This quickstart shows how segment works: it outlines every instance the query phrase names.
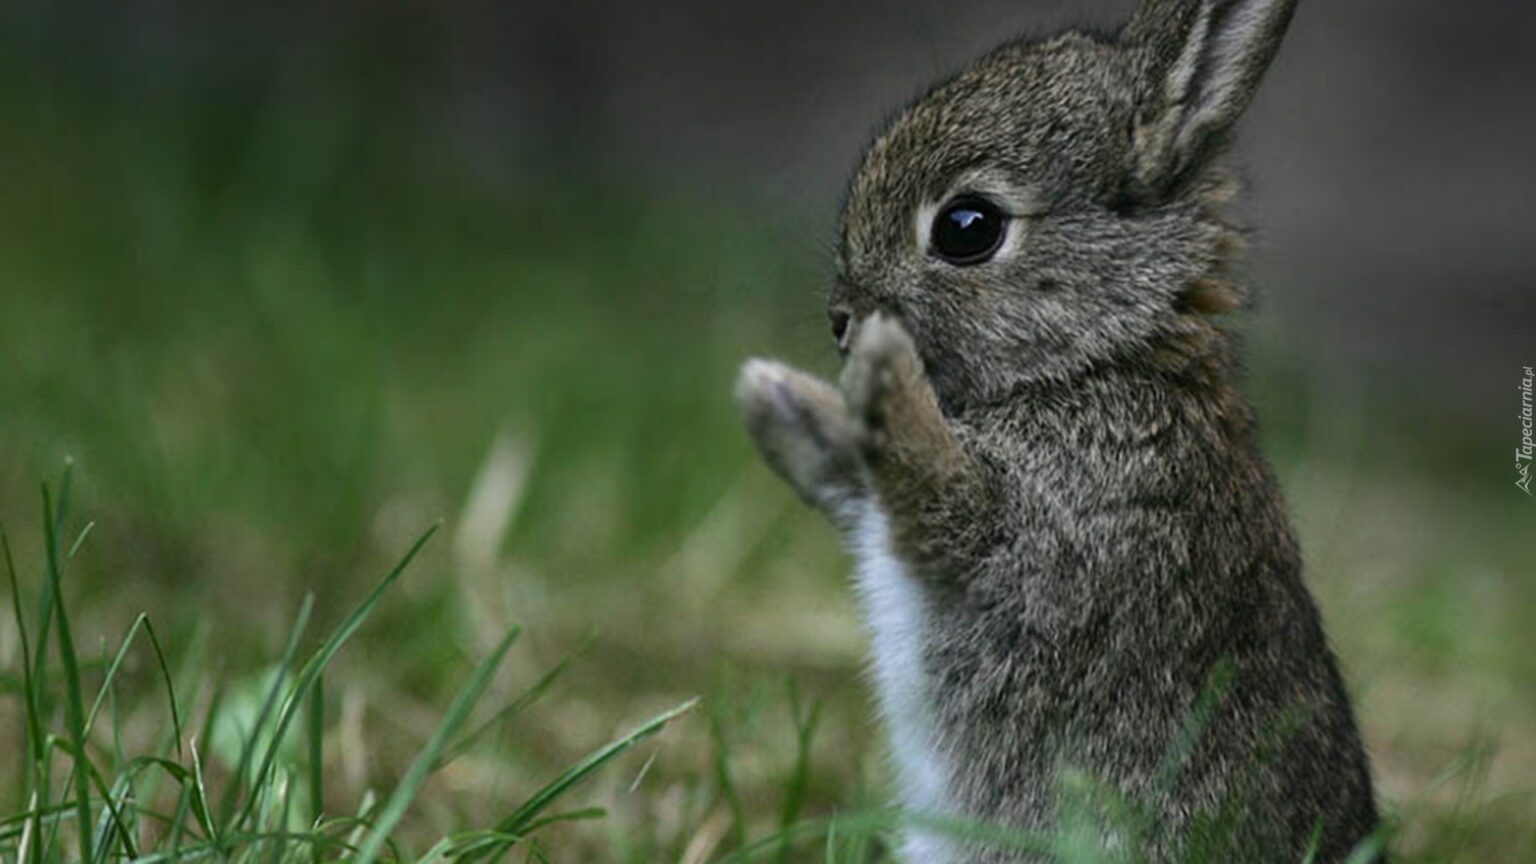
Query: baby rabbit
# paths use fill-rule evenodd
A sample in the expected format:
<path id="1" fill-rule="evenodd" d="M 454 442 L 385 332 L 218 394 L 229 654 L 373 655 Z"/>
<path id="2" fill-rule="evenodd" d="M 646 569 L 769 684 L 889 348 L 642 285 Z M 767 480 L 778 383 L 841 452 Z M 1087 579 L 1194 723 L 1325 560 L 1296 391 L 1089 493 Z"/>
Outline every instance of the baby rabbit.
<path id="1" fill-rule="evenodd" d="M 838 387 L 771 361 L 748 361 L 737 386 L 746 426 L 768 464 L 840 530 L 857 561 L 857 585 L 873 636 L 873 667 L 904 805 L 914 811 L 1047 833 L 1057 824 L 1067 769 L 1097 780 L 1144 815 L 1134 830 L 1108 823 L 1099 842 L 1125 860 L 1265 862 L 1341 861 L 1377 827 L 1366 753 L 1315 607 L 1303 583 L 1298 547 L 1244 398 L 1237 392 L 1233 342 L 1214 319 L 1245 298 L 1232 276 L 1242 237 L 1222 212 L 1235 186 L 1218 159 L 1291 20 L 1295 0 L 1148 0 L 1117 35 L 1076 33 L 1006 44 L 916 101 L 875 138 L 846 196 L 829 312 L 844 364 Z M 907 833 L 903 859 L 911 864 L 1036 861 L 1046 854 L 985 848 L 925 821 Z"/>

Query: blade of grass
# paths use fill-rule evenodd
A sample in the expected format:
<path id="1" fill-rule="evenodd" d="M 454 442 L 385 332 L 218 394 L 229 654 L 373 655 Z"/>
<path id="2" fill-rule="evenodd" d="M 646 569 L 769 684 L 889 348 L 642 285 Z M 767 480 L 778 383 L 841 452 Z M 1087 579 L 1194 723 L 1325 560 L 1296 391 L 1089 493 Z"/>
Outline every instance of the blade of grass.
<path id="1" fill-rule="evenodd" d="M 146 615 L 144 623 L 145 633 L 150 642 L 166 693 L 169 706 L 176 752 L 180 757 L 182 750 L 181 742 L 183 735 L 180 714 L 175 693 L 174 682 L 160 641 L 151 622 Z"/>
<path id="2" fill-rule="evenodd" d="M 52 818 L 61 814 L 74 812 L 72 802 L 65 802 L 38 809 L 30 807 L 22 812 L 12 814 L 0 820 L 0 838 L 9 839 L 18 835 L 36 817 Z"/>
<path id="3" fill-rule="evenodd" d="M 1376 832 L 1364 839 L 1351 853 L 1344 864 L 1373 864 L 1382 860 L 1382 854 L 1386 845 L 1380 833 Z"/>
<path id="4" fill-rule="evenodd" d="M 23 830 L 17 856 L 18 861 L 25 859 L 38 857 L 35 851 L 35 842 L 40 830 L 40 819 L 35 815 L 27 821 Z M 35 790 L 28 805 L 33 814 L 40 813 L 37 796 Z"/>
<path id="5" fill-rule="evenodd" d="M 311 698 L 307 720 L 308 756 L 308 769 L 306 776 L 308 781 L 309 825 L 314 826 L 321 824 L 324 809 L 323 748 L 324 722 L 324 678 L 322 675 L 317 681 Z M 321 848 L 317 845 L 311 847 L 311 857 L 314 864 L 318 864 L 321 856 Z M 287 827 L 286 798 L 283 828 Z"/>
<path id="6" fill-rule="evenodd" d="M 356 847 L 340 840 L 326 836 L 322 833 L 287 830 L 272 830 L 270 831 L 244 832 L 229 836 L 230 845 L 255 849 L 262 845 L 275 843 L 284 844 L 300 844 L 319 849 L 322 854 L 329 849 L 338 849 L 355 854 Z M 137 860 L 132 864 L 146 864 L 151 858 L 146 857 Z M 280 860 L 293 860 L 291 856 L 286 856 Z"/>
<path id="7" fill-rule="evenodd" d="M 292 814 L 291 809 L 294 796 L 289 794 L 282 796 L 281 811 L 278 824 L 278 837 L 274 838 L 269 849 L 269 861 L 273 864 L 280 864 L 284 859 L 284 853 L 290 839 L 287 834 Z M 320 847 L 316 844 L 311 844 L 312 860 L 318 863 L 320 856 Z M 311 827 L 318 824 L 318 818 L 310 822 Z"/>
<path id="8" fill-rule="evenodd" d="M 1157 792 L 1161 795 L 1172 789 L 1180 773 L 1205 735 L 1213 717 L 1231 688 L 1234 672 L 1234 664 L 1230 659 L 1222 658 L 1212 667 L 1188 717 L 1182 725 L 1174 744 L 1165 755 L 1157 775 Z"/>
<path id="9" fill-rule="evenodd" d="M 220 676 L 214 676 L 213 690 L 200 729 L 188 742 L 188 749 L 193 768 L 190 787 L 194 793 L 190 801 L 191 812 L 203 833 L 203 838 L 208 839 L 219 835 L 214 813 L 207 808 L 206 791 L 202 785 L 200 757 L 196 749 L 196 741 L 211 741 L 215 728 L 222 720 L 222 710 L 227 691 L 224 679 Z"/>
<path id="10" fill-rule="evenodd" d="M 529 841 L 527 834 L 546 826 L 561 823 L 599 819 L 607 817 L 607 811 L 599 806 L 555 814 L 535 820 L 521 836 L 505 834 L 492 830 L 471 831 L 451 836 L 435 845 L 422 860 L 427 861 L 435 854 L 456 858 L 478 855 L 495 849 L 506 850 Z"/>
<path id="11" fill-rule="evenodd" d="M 338 820 L 339 824 L 350 825 L 350 830 L 345 841 L 350 846 L 355 847 L 359 846 L 372 823 L 378 804 L 375 793 L 372 789 L 368 789 L 359 804 L 357 815 L 346 820 Z"/>
<path id="12" fill-rule="evenodd" d="M 109 687 L 105 687 L 97 692 L 109 695 L 107 700 L 110 713 L 110 725 L 112 744 L 112 757 L 111 770 L 114 775 L 119 772 L 122 766 L 127 760 L 124 748 L 122 732 L 122 717 L 119 707 L 117 691 Z M 91 718 L 87 718 L 87 735 L 91 724 Z"/>
<path id="13" fill-rule="evenodd" d="M 109 790 L 103 777 L 98 774 L 93 778 L 103 802 L 103 812 L 98 822 L 95 864 L 103 864 L 111 854 L 111 838 L 113 834 L 117 835 L 122 856 L 130 859 L 138 857 L 138 850 L 133 838 L 133 829 L 126 816 L 129 811 L 128 804 L 132 794 L 132 777 L 122 775 Z"/>
<path id="14" fill-rule="evenodd" d="M 66 565 L 68 562 L 72 561 L 94 529 L 96 523 L 92 522 L 88 522 L 82 528 L 63 559 Z"/>
<path id="15" fill-rule="evenodd" d="M 22 608 L 22 602 L 12 549 L 4 526 L 0 523 L 0 545 L 3 551 L 11 588 L 13 610 L 22 653 L 22 675 L 25 723 L 22 731 L 27 759 L 24 800 L 31 799 L 35 802 L 38 795 L 38 773 L 43 751 L 43 734 L 36 687 L 33 680 L 33 661 Z M 41 864 L 41 848 L 36 842 L 28 842 L 40 836 L 41 828 L 39 817 L 34 815 L 28 833 L 24 836 L 22 848 L 18 850 L 18 861 L 28 857 L 32 864 Z M 35 814 L 42 811 L 35 803 L 30 809 Z"/>
<path id="16" fill-rule="evenodd" d="M 184 731 L 179 705 L 196 705 L 202 700 L 205 682 L 194 671 L 201 668 L 206 647 L 207 621 L 199 621 L 193 632 L 190 649 L 184 651 L 177 672 L 171 672 L 164 652 L 152 626 L 147 631 L 155 650 L 171 711 L 172 725 L 154 754 L 163 759 L 170 758 L 173 749 L 178 760 L 184 759 L 183 746 Z M 156 801 L 165 775 L 156 772 L 142 782 L 139 790 L 144 801 Z M 178 691 L 190 697 L 183 703 L 177 696 Z"/>
<path id="17" fill-rule="evenodd" d="M 67 801 L 38 810 L 29 809 L 25 812 L 0 819 L 0 839 L 9 839 L 24 831 L 30 830 L 33 823 L 40 818 L 51 823 L 75 818 L 73 801 Z M 146 768 L 157 767 L 180 784 L 189 775 L 185 768 L 177 763 L 156 757 L 145 757 L 133 759 L 125 765 L 117 781 L 117 787 L 122 787 L 138 778 L 139 774 Z M 132 809 L 135 815 L 149 818 L 167 825 L 173 824 L 170 818 L 151 810 L 137 806 Z M 68 743 L 55 740 L 49 746 L 64 747 Z M 102 793 L 113 800 L 123 797 L 121 793 L 109 794 Z"/>
<path id="18" fill-rule="evenodd" d="M 77 745 L 76 765 L 73 769 L 78 825 L 77 831 L 81 862 L 94 861 L 90 823 L 90 782 L 86 772 L 78 770 L 81 762 L 88 762 L 85 737 L 84 711 L 79 671 L 67 614 L 63 602 L 55 602 L 60 660 L 65 674 L 67 719 L 70 734 Z M 44 520 L 49 583 L 52 593 L 57 600 L 61 595 L 61 576 L 57 542 L 56 523 L 49 491 L 45 484 L 43 491 L 44 511 L 50 516 Z M 63 521 L 63 501 L 57 516 L 58 523 Z M 67 485 L 64 491 L 67 500 Z"/>
<path id="19" fill-rule="evenodd" d="M 36 636 L 37 649 L 31 677 L 34 689 L 31 695 L 31 704 L 39 720 L 49 715 L 50 709 L 47 688 L 48 647 L 53 623 L 56 584 L 52 579 L 44 578 L 38 601 Z M 34 764 L 30 780 L 33 789 L 38 791 L 45 803 L 53 788 L 50 751 L 42 734 L 35 739 L 37 757 Z M 44 485 L 44 521 L 45 535 L 54 536 L 63 532 L 63 512 L 56 515 L 48 499 L 48 489 Z M 39 834 L 33 847 L 36 860 L 51 859 L 53 846 L 57 836 L 57 823 L 49 828 L 46 840 Z M 67 508 L 71 484 L 73 462 L 66 458 L 60 482 L 61 489 L 60 510 Z M 57 549 L 53 542 L 48 542 L 49 567 L 56 563 Z"/>
<path id="20" fill-rule="evenodd" d="M 726 740 L 725 722 L 721 715 L 721 708 L 717 706 L 710 712 L 710 732 L 715 745 L 712 761 L 716 785 L 731 815 L 732 823 L 730 829 L 732 847 L 743 848 L 747 842 L 746 817 L 744 807 L 735 784 L 730 763 L 730 749 Z"/>
<path id="21" fill-rule="evenodd" d="M 114 828 L 118 831 L 124 843 L 131 849 L 133 846 L 132 839 L 128 836 L 118 813 L 112 804 L 110 791 L 103 777 L 93 764 L 79 751 L 78 742 L 54 736 L 50 741 L 52 746 L 58 748 L 71 758 L 75 764 L 84 766 L 85 770 L 77 775 L 89 783 L 94 783 L 103 800 L 104 808 L 98 823 L 97 834 L 104 834 L 107 829 Z M 79 822 L 79 811 L 76 807 L 77 829 L 90 833 L 89 822 Z M 129 857 L 137 857 L 135 852 Z"/>
<path id="22" fill-rule="evenodd" d="M 182 838 L 185 832 L 186 819 L 192 808 L 192 784 L 183 782 L 179 786 L 177 806 L 170 825 L 167 831 L 170 854 L 174 859 L 180 856 Z"/>
<path id="23" fill-rule="evenodd" d="M 216 848 L 222 848 L 219 831 L 208 802 L 207 789 L 203 774 L 201 761 L 195 739 L 189 743 L 190 756 L 192 764 L 191 807 L 194 817 L 198 819 L 205 833 L 205 839 Z"/>
<path id="24" fill-rule="evenodd" d="M 72 457 L 65 457 L 64 466 L 60 476 L 57 521 L 55 527 L 55 533 L 62 533 L 65 517 L 71 501 L 73 486 L 73 474 L 74 462 Z"/>
<path id="25" fill-rule="evenodd" d="M 820 720 L 821 701 L 814 701 L 803 720 L 800 704 L 800 695 L 792 678 L 789 684 L 789 695 L 791 714 L 796 733 L 796 759 L 787 784 L 780 815 L 780 828 L 787 828 L 796 823 L 803 808 L 810 770 L 810 749 L 813 736 Z M 778 858 L 779 864 L 785 864 L 789 861 L 792 844 L 786 841 L 780 848 Z"/>
<path id="26" fill-rule="evenodd" d="M 331 635 L 299 672 L 289 696 L 285 700 L 259 769 L 253 781 L 254 787 L 259 788 L 270 774 L 280 746 L 294 717 L 305 701 L 316 680 L 340 649 L 355 633 L 371 613 L 383 595 L 398 579 L 408 565 L 440 527 L 440 523 L 428 530 L 417 540 L 402 559 L 368 596 Z M 254 804 L 254 796 L 250 796 L 234 821 L 234 827 L 243 828 Z"/>
<path id="27" fill-rule="evenodd" d="M 395 791 L 382 809 L 352 864 L 372 864 L 390 835 L 432 772 L 441 754 L 466 720 L 496 672 L 519 632 L 516 627 L 506 634 L 491 653 L 479 663 L 464 686 L 455 697 L 438 728 L 402 778 Z"/>
<path id="28" fill-rule="evenodd" d="M 48 659 L 47 646 L 54 616 L 53 607 L 56 599 L 54 583 L 49 579 L 45 579 L 39 599 L 37 640 L 38 652 L 34 677 L 40 688 L 46 679 L 45 673 Z M 44 522 L 45 536 L 56 536 L 63 533 L 64 525 L 64 512 L 68 506 L 72 484 L 73 460 L 66 459 L 60 482 L 59 512 L 55 513 L 48 499 L 48 488 L 44 485 Z M 57 546 L 50 542 L 48 546 L 50 565 L 57 564 Z M 41 688 L 38 694 L 38 703 L 40 707 L 47 705 Z"/>
<path id="29" fill-rule="evenodd" d="M 227 831 L 233 828 L 232 820 L 241 795 L 249 782 L 249 796 L 254 797 L 260 787 L 248 773 L 261 737 L 260 732 L 265 726 L 282 693 L 295 657 L 312 612 L 314 600 L 313 594 L 306 594 L 277 665 L 273 678 L 248 734 L 244 736 L 232 778 L 221 799 L 219 809 L 220 820 Z"/>
<path id="30" fill-rule="evenodd" d="M 842 814 L 827 820 L 805 821 L 752 842 L 715 861 L 714 864 L 733 864 L 750 861 L 760 855 L 779 848 L 786 842 L 821 836 L 833 830 L 867 833 L 896 830 L 905 824 L 905 818 L 899 812 L 892 810 L 875 810 L 861 813 Z"/>
<path id="31" fill-rule="evenodd" d="M 23 730 L 27 745 L 26 750 L 32 760 L 36 760 L 40 751 L 42 738 L 41 723 L 37 713 L 32 677 L 33 664 L 28 632 L 22 611 L 22 602 L 12 548 L 4 525 L 0 523 L 0 547 L 3 551 L 11 589 L 13 612 L 18 634 L 22 656 L 21 670 L 23 695 L 26 703 L 26 726 Z"/>
<path id="32" fill-rule="evenodd" d="M 490 718 L 449 746 L 440 757 L 439 767 L 454 759 L 492 728 L 507 721 L 542 697 L 575 659 L 579 658 L 592 643 L 589 636 L 573 651 L 566 655 L 543 675 L 531 686 L 519 694 Z"/>
<path id="33" fill-rule="evenodd" d="M 576 821 L 587 821 L 601 819 L 607 817 L 607 809 L 600 807 L 588 807 L 572 811 L 565 811 L 538 818 L 529 823 L 524 829 L 524 834 L 530 834 L 544 827 L 551 825 Z"/>
<path id="34" fill-rule="evenodd" d="M 555 800 L 607 763 L 643 741 L 653 736 L 674 720 L 695 708 L 700 700 L 694 698 L 658 715 L 625 735 L 591 754 L 575 765 L 563 772 L 553 781 L 537 792 L 498 825 L 496 830 L 504 834 L 521 835 L 535 818 Z"/>
<path id="35" fill-rule="evenodd" d="M 115 655 L 108 665 L 104 678 L 85 721 L 85 734 L 89 736 L 134 639 L 141 630 L 145 632 L 152 645 L 164 684 L 171 696 L 172 724 L 178 747 L 181 734 L 180 721 L 175 704 L 173 687 L 163 653 L 146 613 L 139 613 Z"/>
<path id="36" fill-rule="evenodd" d="M 1301 864 L 1315 864 L 1321 845 L 1323 827 L 1323 821 L 1320 819 L 1315 822 L 1310 838 L 1307 850 Z"/>
<path id="37" fill-rule="evenodd" d="M 84 730 L 78 740 L 83 742 L 89 740 L 97 718 L 107 700 L 118 672 L 137 633 L 142 629 L 146 630 L 155 649 L 162 673 L 167 675 L 165 683 L 169 689 L 170 684 L 163 657 L 148 621 L 147 615 L 141 613 L 136 619 L 112 661 L 107 664 L 103 682 L 85 719 Z M 123 762 L 118 731 L 114 723 L 114 751 L 119 765 Z M 72 764 L 65 783 L 66 788 L 75 783 L 79 762 Z M 172 692 L 172 712 L 173 726 L 179 743 L 180 727 L 174 704 L 174 693 Z M 62 603 L 58 610 L 63 611 Z"/>

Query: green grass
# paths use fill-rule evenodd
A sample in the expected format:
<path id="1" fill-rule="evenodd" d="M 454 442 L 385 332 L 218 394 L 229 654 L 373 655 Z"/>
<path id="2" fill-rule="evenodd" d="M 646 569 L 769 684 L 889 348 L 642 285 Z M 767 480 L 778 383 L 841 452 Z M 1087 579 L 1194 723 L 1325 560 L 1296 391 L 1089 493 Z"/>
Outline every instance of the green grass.
<path id="1" fill-rule="evenodd" d="M 728 402 L 731 377 L 744 355 L 773 352 L 823 372 L 832 368 L 818 295 L 827 275 L 815 246 L 829 221 L 768 205 L 745 180 L 706 191 L 600 172 L 474 175 L 432 134 L 433 116 L 403 110 L 344 70 L 293 86 L 211 93 L 179 78 L 100 81 L 38 72 L 11 47 L 2 57 L 0 153 L 0 513 L 18 569 L 12 614 L 0 622 L 0 857 L 77 861 L 137 853 L 337 859 L 365 846 L 381 856 L 528 854 L 530 836 L 554 861 L 713 862 L 752 848 L 754 861 L 883 861 L 892 830 L 879 742 L 860 669 L 863 643 L 835 539 L 754 461 Z M 1534 509 L 1507 484 L 1504 431 L 1438 417 L 1435 406 L 1366 386 L 1369 372 L 1311 353 L 1305 321 L 1253 332 L 1252 386 L 1309 560 L 1310 577 L 1355 693 L 1383 795 L 1399 825 L 1396 861 L 1518 861 L 1536 858 L 1536 585 L 1531 564 Z M 585 758 L 698 696 L 700 707 L 611 759 L 548 809 L 518 809 L 591 767 Z M 349 617 L 429 525 L 445 526 L 360 620 Z M 68 458 L 79 466 L 72 487 L 55 486 L 44 530 L 35 530 L 36 487 Z"/>
<path id="2" fill-rule="evenodd" d="M 320 743 L 326 735 L 325 701 L 319 686 L 326 668 L 364 624 L 434 531 L 424 534 L 380 583 L 302 663 L 295 663 L 311 607 L 305 604 L 251 726 L 244 726 L 215 688 L 198 719 L 201 734 L 185 738 L 180 717 L 188 716 L 187 681 L 178 690 L 147 618 L 139 617 L 101 675 L 87 715 L 81 658 L 72 639 L 62 579 L 90 527 L 65 552 L 58 532 L 70 524 L 66 506 L 71 476 L 65 473 L 57 506 L 44 486 L 45 575 L 36 618 L 28 625 L 22 584 L 3 533 L 16 633 L 22 646 L 19 701 L 24 705 L 23 768 L 13 792 L 26 809 L 0 818 L 0 860 L 26 862 L 135 860 L 314 861 L 344 859 L 364 864 L 382 860 L 488 860 L 525 848 L 532 859 L 547 860 L 538 833 L 559 823 L 602 816 L 596 808 L 556 810 L 586 779 L 694 708 L 690 700 L 657 716 L 596 751 L 533 792 L 491 827 L 450 833 L 418 855 L 404 851 L 395 831 L 432 775 L 448 768 L 464 727 L 501 666 L 519 631 L 509 630 L 470 674 L 435 730 L 384 801 L 365 795 L 355 815 L 333 816 L 315 799 L 327 789 Z M 117 709 L 118 675 L 140 631 L 151 641 L 170 733 L 156 751 L 128 757 L 123 748 L 125 715 Z M 232 730 L 239 752 L 232 771 L 210 778 L 197 746 Z M 305 759 L 288 747 L 299 719 L 305 719 L 312 745 Z M 49 658 L 56 658 L 61 671 L 50 673 Z M 60 714 L 64 729 L 54 729 Z"/>
<path id="3" fill-rule="evenodd" d="M 463 826 L 430 842 L 400 828 L 432 777 L 448 770 L 487 730 L 509 720 L 546 691 L 563 665 L 536 680 L 469 733 L 464 731 L 521 631 L 509 629 L 477 664 L 385 800 L 368 791 L 345 816 L 326 810 L 328 713 L 322 677 L 438 529 L 425 532 L 365 598 L 300 662 L 313 603 L 306 597 L 277 665 L 264 678 L 254 715 L 239 710 L 221 680 L 173 674 L 149 618 L 138 616 L 109 661 L 93 669 L 75 649 L 64 577 L 92 530 L 87 522 L 66 549 L 72 471 L 66 468 L 56 501 L 47 485 L 42 490 L 45 563 L 35 617 L 29 625 L 23 578 L 17 571 L 7 532 L 0 528 L 20 655 L 18 701 L 22 705 L 24 769 L 17 777 L 15 796 L 25 809 L 0 819 L 0 860 L 18 863 L 212 860 L 277 862 L 494 861 L 511 854 L 533 862 L 561 857 L 543 838 L 557 826 L 605 818 L 602 807 L 556 808 L 588 781 L 695 708 L 696 698 L 665 711 L 571 765 L 482 829 Z M 716 814 L 729 813 L 729 831 L 709 828 L 721 819 L 706 819 L 680 854 L 683 861 L 708 861 L 725 838 L 720 863 L 808 860 L 870 864 L 903 829 L 943 833 L 970 843 L 1043 854 L 1063 864 L 1135 864 L 1140 841 L 1157 827 L 1149 813 L 1085 776 L 1062 777 L 1060 827 L 1052 834 L 1031 833 L 870 807 L 826 818 L 801 819 L 821 703 L 806 704 L 792 682 L 786 700 L 795 749 L 782 779 L 778 822 L 759 832 L 733 777 L 741 720 L 718 706 L 710 728 L 715 745 L 713 785 L 695 787 Z M 118 709 L 119 674 L 136 646 L 152 664 L 169 731 L 152 751 L 130 756 L 123 743 L 133 714 Z M 1186 859 L 1193 864 L 1224 860 L 1220 810 Z M 1394 824 L 1356 850 L 1349 864 L 1372 862 Z M 636 852 L 635 835 L 613 843 L 622 860 L 658 860 L 654 850 Z M 1203 710 L 1195 711 L 1187 733 L 1191 742 L 1203 733 Z M 1188 742 L 1169 753 L 1170 780 L 1187 752 Z M 1464 831 L 1451 829 L 1435 842 L 1465 845 Z M 1484 754 L 1470 757 L 1468 774 L 1479 775 L 1487 768 Z M 1219 699 L 1226 675 L 1214 673 L 1209 699 Z M 200 756 L 199 739 L 215 758 L 224 749 L 222 765 Z M 302 727 L 308 749 L 290 746 Z M 201 732 L 189 735 L 183 717 L 195 720 Z"/>

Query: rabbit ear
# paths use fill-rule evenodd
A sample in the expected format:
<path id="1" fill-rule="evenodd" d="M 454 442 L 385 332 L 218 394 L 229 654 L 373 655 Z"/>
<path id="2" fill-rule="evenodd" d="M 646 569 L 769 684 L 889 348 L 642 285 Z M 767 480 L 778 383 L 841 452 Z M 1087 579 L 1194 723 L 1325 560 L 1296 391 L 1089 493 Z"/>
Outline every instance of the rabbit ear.
<path id="1" fill-rule="evenodd" d="M 1143 187 L 1166 191 L 1195 172 L 1223 144 L 1253 96 L 1282 39 L 1295 9 L 1296 0 L 1146 0 L 1123 34 L 1123 42 L 1135 52 L 1139 93 L 1139 121 L 1136 137 L 1136 178 Z"/>

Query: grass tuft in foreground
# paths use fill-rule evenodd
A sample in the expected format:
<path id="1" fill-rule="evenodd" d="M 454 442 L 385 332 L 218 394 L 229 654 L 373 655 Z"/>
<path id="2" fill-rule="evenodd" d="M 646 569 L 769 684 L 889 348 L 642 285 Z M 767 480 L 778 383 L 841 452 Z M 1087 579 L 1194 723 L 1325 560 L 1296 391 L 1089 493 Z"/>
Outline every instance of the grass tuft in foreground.
<path id="1" fill-rule="evenodd" d="M 469 675 L 429 739 L 387 799 L 367 795 L 354 814 L 324 812 L 323 675 L 333 659 L 365 623 L 436 529 L 425 532 L 381 582 L 310 655 L 299 658 L 312 603 L 305 601 L 252 722 L 243 725 L 218 684 L 203 693 L 190 675 L 173 673 L 148 617 L 138 617 L 108 663 L 93 663 L 77 650 L 63 593 L 68 568 L 91 531 L 88 524 L 66 542 L 71 475 L 67 469 L 56 491 L 43 487 L 46 568 L 31 616 L 8 536 L 0 529 L 22 667 L 12 683 L 23 705 L 25 770 L 16 780 L 25 811 L 0 817 L 0 861 L 30 863 L 199 860 L 288 862 L 344 859 L 367 864 L 382 860 L 494 860 L 510 850 L 525 850 L 531 860 L 546 860 L 538 839 L 542 830 L 561 822 L 600 817 L 601 809 L 558 809 L 564 797 L 590 776 L 694 707 L 691 700 L 659 715 L 578 762 L 514 806 L 494 826 L 448 835 L 418 854 L 397 839 L 397 830 L 430 777 L 446 768 L 485 725 L 465 733 L 467 723 L 519 633 L 511 629 Z M 162 682 L 166 731 L 158 748 L 131 756 L 124 751 L 115 684 L 133 651 L 148 652 Z M 231 733 L 239 743 L 232 767 L 213 776 L 199 748 Z M 511 709 L 532 700 L 551 680 L 546 676 L 512 701 Z M 515 713 L 503 709 L 491 723 Z"/>

